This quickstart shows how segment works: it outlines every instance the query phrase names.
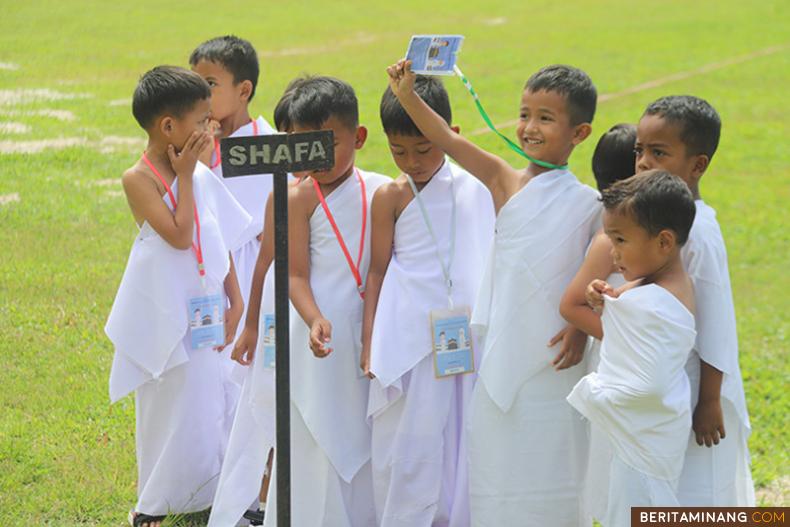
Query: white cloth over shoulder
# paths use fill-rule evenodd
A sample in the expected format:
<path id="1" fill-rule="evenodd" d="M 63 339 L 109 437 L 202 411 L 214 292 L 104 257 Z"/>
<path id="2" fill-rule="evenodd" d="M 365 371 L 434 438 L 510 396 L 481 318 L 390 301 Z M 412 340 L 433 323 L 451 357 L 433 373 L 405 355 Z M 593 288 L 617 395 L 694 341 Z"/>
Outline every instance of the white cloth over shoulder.
<path id="1" fill-rule="evenodd" d="M 110 377 L 110 398 L 114 402 L 150 380 L 159 378 L 170 369 L 189 360 L 183 341 L 188 328 L 187 305 L 189 292 L 198 289 L 200 282 L 195 255 L 191 249 L 179 250 L 170 245 L 146 222 L 142 226 L 134 242 L 124 274 L 105 328 L 106 333 L 115 346 L 115 354 Z M 201 241 L 207 278 L 221 288 L 229 269 L 229 247 L 236 245 L 250 222 L 250 217 L 205 165 L 198 163 L 193 178 L 193 189 L 201 227 Z M 169 198 L 166 194 L 162 199 L 173 209 Z M 173 193 L 177 196 L 177 180 L 172 186 Z"/>
<path id="2" fill-rule="evenodd" d="M 235 524 L 258 497 L 269 453 L 275 442 L 275 406 L 274 369 L 265 368 L 263 358 L 263 339 L 268 328 L 264 327 L 264 315 L 274 313 L 274 265 L 271 265 L 266 274 L 262 295 L 256 351 L 252 365 L 246 368 L 244 381 L 220 477 L 209 520 L 209 527 L 222 527 Z"/>
<path id="3" fill-rule="evenodd" d="M 447 289 L 434 242 L 427 228 L 418 203 L 414 198 L 402 212 L 397 221 L 394 231 L 393 253 L 382 284 L 371 342 L 371 369 L 380 385 L 387 387 L 431 353 L 433 348 L 429 320 L 430 310 L 448 308 Z M 456 212 L 456 230 L 455 253 L 451 270 L 454 304 L 472 307 L 483 272 L 485 255 L 489 249 L 493 235 L 494 212 L 490 193 L 479 181 L 452 163 L 446 162 L 420 193 L 440 247 L 438 253 L 445 263 L 449 257 L 452 214 L 451 191 L 455 188 Z M 375 413 L 379 408 L 371 408 L 370 414 Z"/>
<path id="4" fill-rule="evenodd" d="M 751 474 L 748 440 L 751 430 L 741 374 L 738 362 L 738 347 L 736 323 L 725 245 L 716 217 L 716 212 L 701 200 L 697 200 L 695 219 L 687 242 L 681 250 L 681 256 L 695 289 L 697 336 L 695 347 L 686 365 L 692 389 L 691 405 L 696 408 L 699 392 L 701 359 L 724 373 L 721 391 L 721 401 L 726 437 L 713 449 L 697 445 L 694 434 L 690 432 L 685 464 L 678 491 L 679 502 L 685 506 L 753 506 L 755 502 L 754 486 Z"/>
<path id="5" fill-rule="evenodd" d="M 695 218 L 687 242 L 681 249 L 681 257 L 695 288 L 697 335 L 692 361 L 701 359 L 724 373 L 721 395 L 732 403 L 743 425 L 750 428 L 742 380 L 738 360 L 738 344 L 735 314 L 728 267 L 726 247 L 716 217 L 716 211 L 701 200 L 697 200 Z M 693 394 L 694 402 L 698 394 Z"/>
<path id="6" fill-rule="evenodd" d="M 484 351 L 479 376 L 492 400 L 505 412 L 511 407 L 519 390 L 528 379 L 549 365 L 557 351 L 546 347 L 546 343 L 566 325 L 558 310 L 562 294 L 580 267 L 590 240 L 599 227 L 601 207 L 596 190 L 580 183 L 570 171 L 553 170 L 535 177 L 502 207 L 496 220 L 496 232 L 493 246 L 472 319 L 472 329 L 484 338 Z"/>
<path id="7" fill-rule="evenodd" d="M 666 480 L 677 480 L 681 472 L 691 423 L 689 382 L 684 366 L 696 336 L 693 315 L 667 290 L 654 283 L 629 289 L 618 298 L 606 297 L 602 320 L 604 334 L 598 371 L 586 375 L 568 396 L 568 400 L 576 409 L 607 434 L 617 455 L 628 465 L 651 477 Z"/>
<path id="8" fill-rule="evenodd" d="M 331 353 L 323 358 L 316 358 L 309 348 L 309 329 L 296 310 L 291 311 L 291 364 L 292 372 L 291 397 L 306 426 L 343 481 L 350 482 L 359 469 L 370 459 L 370 431 L 366 418 L 369 382 L 360 370 L 362 309 L 363 305 L 354 278 L 322 206 L 318 205 L 310 218 L 310 284 L 316 302 L 322 314 L 332 325 Z M 361 242 L 362 213 L 361 190 L 357 178 L 353 174 L 325 198 L 351 255 L 355 258 Z M 375 190 L 390 179 L 385 176 L 359 170 L 365 183 L 368 211 Z M 368 220 L 365 235 L 364 253 L 360 265 L 360 275 L 366 276 L 370 258 L 370 224 Z"/>
<path id="9" fill-rule="evenodd" d="M 222 167 L 221 163 L 216 164 L 215 154 L 212 158 L 212 170 L 223 182 L 230 192 L 248 213 L 252 217 L 252 221 L 241 237 L 237 246 L 230 247 L 232 251 L 236 251 L 243 244 L 253 239 L 263 231 L 265 202 L 273 187 L 273 176 L 269 174 L 259 174 L 227 178 L 223 178 Z M 279 133 L 260 115 L 255 121 L 257 129 L 257 135 L 269 135 Z M 252 121 L 233 132 L 229 137 L 241 137 L 254 136 L 255 132 Z"/>

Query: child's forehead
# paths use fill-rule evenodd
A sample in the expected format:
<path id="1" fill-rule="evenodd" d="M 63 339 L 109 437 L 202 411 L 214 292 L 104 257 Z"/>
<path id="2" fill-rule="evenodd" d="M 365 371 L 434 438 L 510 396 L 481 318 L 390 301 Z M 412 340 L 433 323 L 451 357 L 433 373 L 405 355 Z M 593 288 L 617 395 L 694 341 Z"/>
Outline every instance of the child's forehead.
<path id="1" fill-rule="evenodd" d="M 637 125 L 637 140 L 641 142 L 648 140 L 661 140 L 667 142 L 682 142 L 682 134 L 683 128 L 681 123 L 671 121 L 658 114 L 644 114 Z"/>
<path id="2" fill-rule="evenodd" d="M 356 134 L 356 126 L 352 127 L 347 121 L 337 114 L 331 114 L 324 122 L 319 124 L 311 123 L 293 123 L 293 132 L 305 132 L 323 130 L 332 130 L 337 135 L 341 135 Z"/>
<path id="3" fill-rule="evenodd" d="M 521 103 L 522 107 L 526 107 L 534 109 L 545 108 L 553 111 L 557 113 L 563 112 L 567 113 L 568 109 L 568 100 L 567 96 L 557 91 L 551 90 L 542 90 L 533 91 L 527 88 L 522 92 Z"/>
<path id="4" fill-rule="evenodd" d="M 413 146 L 423 144 L 431 144 L 431 141 L 421 134 L 414 135 L 391 132 L 392 133 L 386 133 L 388 141 L 391 145 L 408 146 Z"/>
<path id="5" fill-rule="evenodd" d="M 229 75 L 234 75 L 222 62 L 205 59 L 202 59 L 192 66 L 192 69 L 203 77 L 213 76 L 213 77 Z"/>

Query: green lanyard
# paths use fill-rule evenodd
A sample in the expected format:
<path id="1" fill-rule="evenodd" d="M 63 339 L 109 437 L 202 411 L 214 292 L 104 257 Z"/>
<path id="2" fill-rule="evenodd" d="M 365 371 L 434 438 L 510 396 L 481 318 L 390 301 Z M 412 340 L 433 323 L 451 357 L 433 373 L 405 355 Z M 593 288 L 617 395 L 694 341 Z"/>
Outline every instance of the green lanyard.
<path id="1" fill-rule="evenodd" d="M 477 95 L 468 79 L 464 75 L 457 65 L 454 68 L 455 73 L 459 76 L 466 88 L 472 96 L 476 106 L 480 114 L 490 129 L 506 142 L 511 149 L 531 162 L 544 168 L 565 170 L 568 166 L 567 164 L 563 165 L 557 165 L 544 161 L 533 158 L 521 149 L 517 144 L 500 132 L 498 131 L 483 107 Z"/>

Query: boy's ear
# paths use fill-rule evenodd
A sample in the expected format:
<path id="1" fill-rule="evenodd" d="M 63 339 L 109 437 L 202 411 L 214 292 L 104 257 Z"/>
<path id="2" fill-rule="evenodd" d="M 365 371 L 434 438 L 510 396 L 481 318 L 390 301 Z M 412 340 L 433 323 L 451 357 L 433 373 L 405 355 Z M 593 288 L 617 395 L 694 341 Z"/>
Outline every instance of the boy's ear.
<path id="1" fill-rule="evenodd" d="M 174 122 L 172 116 L 165 116 L 160 119 L 158 127 L 161 133 L 167 137 L 171 136 L 174 130 Z"/>
<path id="2" fill-rule="evenodd" d="M 691 175 L 697 180 L 699 180 L 707 169 L 710 163 L 710 159 L 707 155 L 703 154 L 700 154 L 693 157 L 695 157 Z"/>
<path id="3" fill-rule="evenodd" d="M 676 234 L 671 230 L 665 229 L 659 232 L 658 237 L 659 246 L 662 251 L 668 251 L 673 249 L 677 244 Z"/>
<path id="4" fill-rule="evenodd" d="M 368 132 L 366 127 L 361 125 L 357 127 L 355 137 L 355 149 L 361 149 L 364 145 L 367 138 Z"/>
<path id="5" fill-rule="evenodd" d="M 239 95 L 242 101 L 246 102 L 250 99 L 252 92 L 253 87 L 251 80 L 244 80 L 239 83 L 240 88 Z"/>
<path id="6" fill-rule="evenodd" d="M 579 144 L 585 140 L 591 134 L 592 128 L 590 123 L 581 123 L 574 128 L 574 132 L 572 141 L 574 146 Z"/>
<path id="7" fill-rule="evenodd" d="M 450 129 L 457 134 L 461 135 L 460 134 L 460 126 L 456 125 L 452 125 L 454 126 L 450 126 Z"/>

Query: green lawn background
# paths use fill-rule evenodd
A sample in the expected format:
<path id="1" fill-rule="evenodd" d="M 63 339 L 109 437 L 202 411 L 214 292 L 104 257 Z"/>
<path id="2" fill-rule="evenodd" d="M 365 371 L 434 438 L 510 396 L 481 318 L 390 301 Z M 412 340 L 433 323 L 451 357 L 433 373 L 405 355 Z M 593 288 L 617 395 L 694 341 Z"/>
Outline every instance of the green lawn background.
<path id="1" fill-rule="evenodd" d="M 85 145 L 32 153 L 0 153 L 0 264 L 0 525 L 120 525 L 135 499 L 134 408 L 130 397 L 110 407 L 106 387 L 113 350 L 102 331 L 136 231 L 117 178 L 140 155 L 143 135 L 131 118 L 129 100 L 139 74 L 159 63 L 184 65 L 192 48 L 207 38 L 231 32 L 251 40 L 261 54 L 261 76 L 252 110 L 270 119 L 271 109 L 289 80 L 302 73 L 332 74 L 347 80 L 357 89 L 362 120 L 372 133 L 357 162 L 364 168 L 396 175 L 378 120 L 378 101 L 387 83 L 383 68 L 404 54 L 409 36 L 416 33 L 462 33 L 467 38 L 459 61 L 496 123 L 516 119 L 520 92 L 526 77 L 542 65 L 564 61 L 589 72 L 601 94 L 617 93 L 659 78 L 665 83 L 601 102 L 591 138 L 574 152 L 570 168 L 591 184 L 590 155 L 599 135 L 618 121 L 636 122 L 647 103 L 662 95 L 689 93 L 707 98 L 721 113 L 724 127 L 720 148 L 701 186 L 704 199 L 717 209 L 728 247 L 738 320 L 742 367 L 754 432 L 750 441 L 755 479 L 765 504 L 788 504 L 790 465 L 788 458 L 788 286 L 790 163 L 787 87 L 790 81 L 790 4 L 782 0 L 748 3 L 731 0 L 690 2 L 569 1 L 347 2 L 138 2 L 83 1 L 4 3 L 0 23 L 0 152 L 37 141 L 73 138 Z M 459 80 L 447 79 L 457 125 L 469 133 L 484 126 Z M 521 161 L 491 134 L 480 134 L 474 140 L 517 164 Z M 73 113 L 72 121 L 39 113 L 52 109 Z M 37 100 L 18 100 L 23 90 L 40 90 Z M 11 121 L 30 128 L 20 134 L 1 125 Z M 72 97 L 45 101 L 47 93 Z M 19 196 L 5 203 L 2 196 Z"/>

